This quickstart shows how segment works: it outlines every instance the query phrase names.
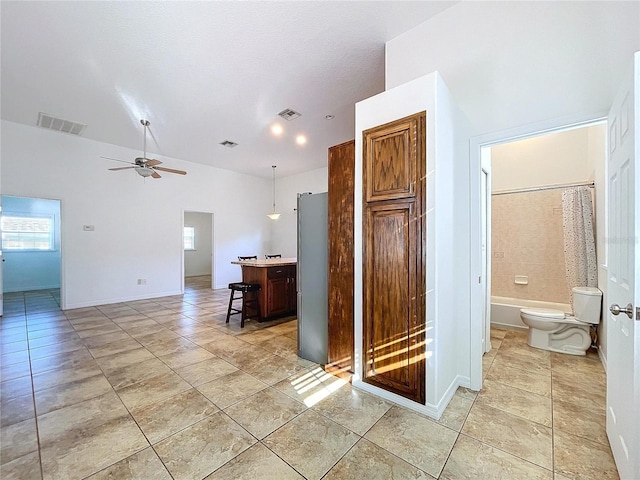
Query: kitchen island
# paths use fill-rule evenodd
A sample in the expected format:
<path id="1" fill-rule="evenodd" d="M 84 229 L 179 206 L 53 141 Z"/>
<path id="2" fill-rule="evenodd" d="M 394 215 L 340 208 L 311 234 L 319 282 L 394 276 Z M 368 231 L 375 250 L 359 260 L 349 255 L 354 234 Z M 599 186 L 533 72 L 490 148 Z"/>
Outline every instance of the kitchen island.
<path id="1" fill-rule="evenodd" d="M 258 294 L 262 320 L 266 319 L 295 314 L 297 305 L 296 272 L 296 258 L 278 258 L 276 259 L 234 261 L 230 263 L 242 266 L 242 281 L 246 283 L 258 284 L 262 287 Z"/>

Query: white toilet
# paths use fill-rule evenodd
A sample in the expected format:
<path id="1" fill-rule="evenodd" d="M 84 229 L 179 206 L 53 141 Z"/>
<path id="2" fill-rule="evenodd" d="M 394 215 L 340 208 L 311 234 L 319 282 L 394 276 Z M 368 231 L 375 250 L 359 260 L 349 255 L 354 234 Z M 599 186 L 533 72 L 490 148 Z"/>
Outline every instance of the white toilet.
<path id="1" fill-rule="evenodd" d="M 520 310 L 521 320 L 529 327 L 528 340 L 528 346 L 556 352 L 577 355 L 584 355 L 591 344 L 590 326 L 600 322 L 602 292 L 598 288 L 590 287 L 576 287 L 572 289 L 574 317 L 559 310 L 540 308 L 524 308 Z"/>

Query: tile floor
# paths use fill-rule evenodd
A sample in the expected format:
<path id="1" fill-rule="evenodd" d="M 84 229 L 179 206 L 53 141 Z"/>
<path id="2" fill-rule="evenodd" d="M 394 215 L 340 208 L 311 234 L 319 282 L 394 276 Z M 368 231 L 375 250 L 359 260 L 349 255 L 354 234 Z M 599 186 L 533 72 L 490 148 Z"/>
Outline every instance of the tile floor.
<path id="1" fill-rule="evenodd" d="M 492 351 L 484 356 L 485 383 L 480 394 L 460 388 L 439 422 L 352 388 L 343 380 L 325 374 L 319 366 L 296 357 L 296 321 L 291 319 L 260 324 L 250 321 L 242 331 L 237 320 L 224 324 L 228 292 L 207 290 L 208 277 L 188 281 L 186 295 L 60 312 L 55 291 L 6 295 L 1 330 L 1 425 L 0 454 L 2 479 L 300 479 L 493 479 L 599 479 L 618 478 L 605 433 L 605 374 L 597 356 L 575 357 L 531 349 L 520 332 L 494 330 Z"/>

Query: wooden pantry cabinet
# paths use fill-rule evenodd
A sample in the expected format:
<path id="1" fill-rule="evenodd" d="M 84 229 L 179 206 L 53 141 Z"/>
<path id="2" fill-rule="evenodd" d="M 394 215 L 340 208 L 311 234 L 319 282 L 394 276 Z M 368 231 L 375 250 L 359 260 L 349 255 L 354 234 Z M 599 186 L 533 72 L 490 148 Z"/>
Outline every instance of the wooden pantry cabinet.
<path id="1" fill-rule="evenodd" d="M 328 369 L 354 372 L 354 300 L 354 202 L 355 162 L 355 140 L 328 148 L 328 155 L 328 323 Z"/>
<path id="2" fill-rule="evenodd" d="M 426 135 L 426 111 L 363 131 L 363 381 L 403 396 L 419 403 L 425 404 L 425 246 L 426 230 L 424 218 L 425 203 Z"/>

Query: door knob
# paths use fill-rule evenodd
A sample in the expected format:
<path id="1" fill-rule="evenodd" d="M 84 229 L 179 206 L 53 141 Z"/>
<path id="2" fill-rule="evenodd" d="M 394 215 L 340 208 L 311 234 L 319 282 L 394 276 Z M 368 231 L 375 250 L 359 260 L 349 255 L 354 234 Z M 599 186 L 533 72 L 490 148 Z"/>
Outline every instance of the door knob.
<path id="1" fill-rule="evenodd" d="M 615 316 L 619 315 L 621 313 L 625 313 L 631 320 L 633 316 L 633 308 L 631 303 L 629 303 L 625 308 L 621 308 L 618 304 L 612 304 L 609 309 L 611 313 Z"/>

